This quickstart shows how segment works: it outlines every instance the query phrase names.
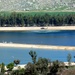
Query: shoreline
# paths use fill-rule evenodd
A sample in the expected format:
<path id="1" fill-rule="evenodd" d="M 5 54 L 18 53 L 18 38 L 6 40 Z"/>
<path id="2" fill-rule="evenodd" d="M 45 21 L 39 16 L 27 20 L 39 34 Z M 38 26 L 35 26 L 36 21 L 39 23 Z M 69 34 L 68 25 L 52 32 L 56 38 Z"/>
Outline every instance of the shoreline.
<path id="1" fill-rule="evenodd" d="M 0 27 L 0 31 L 24 31 L 37 30 L 75 30 L 75 26 L 47 26 L 45 27 Z M 43 28 L 45 29 L 42 29 Z"/>
<path id="2" fill-rule="evenodd" d="M 75 46 L 59 46 L 47 45 L 40 45 L 28 44 L 24 44 L 12 43 L 0 43 L 0 47 L 6 47 L 11 48 L 9 47 L 18 48 L 30 48 L 41 49 L 54 50 L 75 50 Z"/>
<path id="3" fill-rule="evenodd" d="M 45 29 L 41 29 L 42 27 L 0 27 L 0 31 L 5 31 L 3 32 L 12 31 L 35 31 L 39 30 L 40 31 L 45 30 L 43 31 L 48 30 L 53 30 L 51 31 L 55 30 L 54 31 L 60 30 L 58 31 L 63 30 L 75 30 L 75 26 L 52 26 L 54 27 L 50 26 L 46 26 L 48 27 L 43 27 Z M 49 49 L 62 50 L 75 50 L 75 46 L 60 46 L 46 45 L 39 45 L 29 44 L 25 44 L 11 43 L 0 43 L 0 47 L 9 47 L 22 48 L 32 48 L 45 49 Z"/>

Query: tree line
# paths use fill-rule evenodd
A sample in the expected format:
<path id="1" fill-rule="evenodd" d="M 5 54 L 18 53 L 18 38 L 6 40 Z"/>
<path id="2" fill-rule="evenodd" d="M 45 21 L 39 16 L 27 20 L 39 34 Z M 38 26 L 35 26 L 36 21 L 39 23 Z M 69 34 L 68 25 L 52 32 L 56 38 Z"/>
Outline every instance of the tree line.
<path id="1" fill-rule="evenodd" d="M 33 15 L 29 15 L 25 14 L 27 15 L 21 13 L 13 12 L 12 13 L 7 15 L 3 14 L 0 13 L 0 27 L 13 27 L 17 26 L 20 27 L 25 26 L 23 27 L 36 26 L 64 26 L 64 25 L 68 26 L 75 25 L 75 14 L 69 13 L 71 14 L 63 14 L 57 13 L 59 14 L 54 14 L 54 15 L 46 13 L 42 15 L 41 13 L 41 15 L 37 14 Z"/>

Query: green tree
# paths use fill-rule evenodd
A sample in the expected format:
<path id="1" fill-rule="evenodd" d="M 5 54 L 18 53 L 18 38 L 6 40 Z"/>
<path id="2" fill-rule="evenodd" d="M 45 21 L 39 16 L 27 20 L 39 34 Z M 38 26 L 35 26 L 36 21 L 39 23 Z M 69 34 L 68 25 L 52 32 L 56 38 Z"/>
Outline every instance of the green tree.
<path id="1" fill-rule="evenodd" d="M 68 64 L 70 67 L 71 63 L 71 57 L 72 59 L 71 54 L 68 54 L 67 57 Z"/>
<path id="2" fill-rule="evenodd" d="M 37 62 L 36 65 L 36 67 L 39 73 L 43 75 L 47 75 L 48 69 L 48 59 L 44 58 L 42 58 L 40 57 Z"/>
<path id="3" fill-rule="evenodd" d="M 16 27 L 16 21 L 17 13 L 16 12 L 12 12 L 10 16 L 11 17 L 11 21 L 14 27 L 15 25 Z"/>
<path id="4" fill-rule="evenodd" d="M 38 72 L 37 72 L 35 64 L 29 63 L 26 65 L 25 74 L 26 75 L 38 75 Z"/>
<path id="5" fill-rule="evenodd" d="M 1 65 L 1 72 L 4 73 L 5 71 L 5 64 L 3 62 Z"/>
<path id="6" fill-rule="evenodd" d="M 14 67 L 14 63 L 10 63 L 6 66 L 10 72 L 11 70 L 12 72 L 12 70 Z"/>
<path id="7" fill-rule="evenodd" d="M 51 68 L 50 66 L 50 71 L 51 75 L 56 75 L 57 71 L 58 73 L 59 67 L 60 65 L 58 60 L 54 61 L 53 62 Z"/>
<path id="8" fill-rule="evenodd" d="M 36 52 L 31 50 L 29 53 L 29 54 L 32 58 L 33 63 L 35 64 L 36 63 L 36 59 L 37 55 Z"/>
<path id="9" fill-rule="evenodd" d="M 20 60 L 14 60 L 14 64 L 16 64 L 16 67 L 20 62 Z"/>

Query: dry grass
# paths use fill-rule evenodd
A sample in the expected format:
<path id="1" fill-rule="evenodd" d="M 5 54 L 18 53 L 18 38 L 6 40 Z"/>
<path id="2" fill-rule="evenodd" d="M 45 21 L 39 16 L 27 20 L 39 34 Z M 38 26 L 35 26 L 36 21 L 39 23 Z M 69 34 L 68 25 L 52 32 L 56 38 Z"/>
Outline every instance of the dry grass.
<path id="1" fill-rule="evenodd" d="M 61 75 L 75 75 L 75 69 L 67 69 L 69 70 L 64 70 Z"/>

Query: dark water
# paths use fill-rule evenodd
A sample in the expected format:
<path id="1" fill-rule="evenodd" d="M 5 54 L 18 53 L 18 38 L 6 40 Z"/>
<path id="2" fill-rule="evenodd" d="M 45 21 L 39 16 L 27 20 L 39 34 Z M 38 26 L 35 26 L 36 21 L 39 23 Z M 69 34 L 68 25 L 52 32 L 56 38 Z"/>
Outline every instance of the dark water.
<path id="1" fill-rule="evenodd" d="M 37 58 L 42 57 L 43 58 L 47 58 L 51 60 L 52 61 L 57 60 L 65 62 L 67 61 L 67 55 L 70 53 L 72 57 L 72 60 L 70 61 L 75 62 L 75 57 L 74 59 L 75 53 L 75 51 L 67 51 L 63 50 L 65 51 L 59 50 L 52 50 L 38 49 L 31 49 L 33 48 L 29 49 L 31 48 L 27 49 L 28 48 L 24 49 L 26 48 L 1 48 L 0 46 L 0 63 L 5 62 L 3 63 L 7 64 L 14 61 L 15 59 L 19 59 L 20 60 L 20 64 L 27 64 L 28 62 L 32 62 L 31 58 L 29 54 L 29 51 L 31 50 L 36 51 L 37 55 Z"/>
<path id="2" fill-rule="evenodd" d="M 51 31 L 53 32 L 49 31 L 30 31 L 28 32 L 0 32 L 0 42 L 7 42 L 7 43 L 11 42 L 16 43 L 29 44 L 38 44 L 51 45 L 60 45 L 71 46 L 75 46 L 75 31 Z"/>

